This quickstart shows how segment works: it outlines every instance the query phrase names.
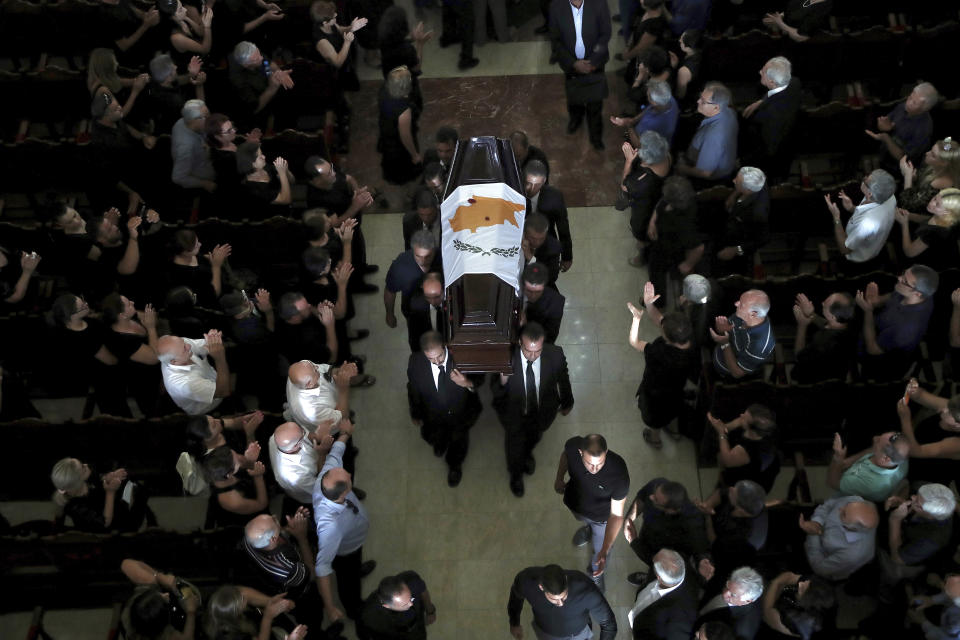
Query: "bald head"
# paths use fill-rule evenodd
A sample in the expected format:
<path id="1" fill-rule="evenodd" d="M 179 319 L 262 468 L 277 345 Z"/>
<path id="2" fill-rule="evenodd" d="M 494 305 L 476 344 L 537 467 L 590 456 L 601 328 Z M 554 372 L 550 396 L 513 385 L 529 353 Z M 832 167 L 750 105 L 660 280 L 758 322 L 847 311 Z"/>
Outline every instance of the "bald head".
<path id="1" fill-rule="evenodd" d="M 300 442 L 304 435 L 303 429 L 297 424 L 293 422 L 287 422 L 278 426 L 274 432 L 274 439 L 279 450 L 284 453 L 296 453 L 299 449 Z"/>
<path id="2" fill-rule="evenodd" d="M 736 315 L 742 319 L 749 326 L 755 326 L 764 322 L 770 308 L 770 300 L 766 293 L 761 290 L 754 289 L 744 292 L 735 304 L 736 308 Z"/>
<path id="3" fill-rule="evenodd" d="M 257 549 L 271 549 L 276 546 L 279 536 L 279 527 L 277 522 L 272 515 L 264 514 L 252 519 L 245 527 L 245 537 L 248 543 L 253 547 Z"/>
<path id="4" fill-rule="evenodd" d="M 442 278 L 438 273 L 428 273 L 425 277 L 422 283 L 422 288 L 425 298 L 429 304 L 435 305 L 439 305 L 443 297 L 444 288 Z"/>
<path id="5" fill-rule="evenodd" d="M 292 364 L 288 370 L 288 376 L 291 383 L 302 389 L 311 389 L 317 387 L 319 375 L 315 366 L 310 361 L 305 360 Z"/>
<path id="6" fill-rule="evenodd" d="M 842 508 L 841 519 L 844 526 L 855 531 L 862 531 L 875 529 L 878 525 L 879 521 L 879 516 L 876 508 L 873 503 L 861 500 L 848 503 Z"/>
<path id="7" fill-rule="evenodd" d="M 181 365 L 189 364 L 192 352 L 189 345 L 181 338 L 176 336 L 166 335 L 159 338 L 157 345 L 158 358 L 161 363 Z"/>
<path id="8" fill-rule="evenodd" d="M 346 470 L 341 467 L 336 467 L 327 471 L 321 478 L 321 493 L 328 499 L 335 502 L 341 502 L 345 499 L 346 495 L 352 488 L 351 476 Z"/>

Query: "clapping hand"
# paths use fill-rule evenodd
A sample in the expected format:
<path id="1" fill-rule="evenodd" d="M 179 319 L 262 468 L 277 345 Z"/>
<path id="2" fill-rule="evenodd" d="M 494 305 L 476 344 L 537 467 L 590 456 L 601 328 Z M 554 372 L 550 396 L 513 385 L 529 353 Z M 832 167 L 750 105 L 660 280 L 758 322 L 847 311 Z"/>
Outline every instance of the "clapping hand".
<path id="1" fill-rule="evenodd" d="M 286 160 L 281 157 L 277 157 L 273 163 L 277 171 L 278 175 L 285 175 L 287 171 L 288 164 Z"/>
<path id="2" fill-rule="evenodd" d="M 956 307 L 960 306 L 960 288 L 954 290 L 951 294 L 951 299 L 952 305 Z"/>
<path id="3" fill-rule="evenodd" d="M 644 311 L 643 309 L 639 309 L 631 302 L 627 302 L 628 309 L 632 315 L 634 321 L 639 321 L 642 319 Z"/>
<path id="4" fill-rule="evenodd" d="M 258 459 L 261 452 L 261 446 L 256 442 L 250 442 L 245 450 L 244 457 L 246 461 L 252 464 L 257 462 Z"/>
<path id="5" fill-rule="evenodd" d="M 266 313 L 272 310 L 272 306 L 270 293 L 267 289 L 259 288 L 255 294 L 256 307 L 262 312 Z"/>
<path id="6" fill-rule="evenodd" d="M 838 193 L 841 203 L 845 210 L 850 211 L 854 210 L 854 205 L 851 199 L 845 191 L 841 190 Z"/>
<path id="7" fill-rule="evenodd" d="M 332 275 L 333 278 L 336 283 L 341 286 L 346 286 L 354 270 L 354 269 L 351 263 L 340 263 L 334 271 Z"/>
<path id="8" fill-rule="evenodd" d="M 364 17 L 356 17 L 351 21 L 350 28 L 350 32 L 352 33 L 357 31 L 364 27 L 368 24 L 368 19 Z"/>
<path id="9" fill-rule="evenodd" d="M 355 232 L 355 228 L 359 222 L 354 218 L 348 218 L 335 228 L 335 232 L 341 240 L 344 243 L 352 241 Z M 354 197 L 356 202 L 357 195 L 355 195 Z"/>
<path id="10" fill-rule="evenodd" d="M 204 335 L 205 345 L 208 355 L 214 358 L 222 357 L 224 353 L 224 346 L 222 340 L 222 332 L 215 330 L 210 330 Z"/>
<path id="11" fill-rule="evenodd" d="M 654 304 L 661 296 L 655 292 L 655 288 L 652 282 L 648 281 L 644 284 L 643 291 L 643 304 L 646 306 Z"/>
<path id="12" fill-rule="evenodd" d="M 899 166 L 901 173 L 905 181 L 913 183 L 912 182 L 916 174 L 916 170 L 909 158 L 905 153 L 900 159 Z"/>
<path id="13" fill-rule="evenodd" d="M 328 301 L 325 301 L 317 305 L 318 316 L 321 323 L 324 327 L 333 326 L 335 320 L 335 316 L 332 303 Z"/>
<path id="14" fill-rule="evenodd" d="M 263 463 L 257 460 L 252 467 L 247 469 L 247 473 L 252 477 L 256 478 L 264 475 L 265 471 L 265 467 Z"/>
<path id="15" fill-rule="evenodd" d="M 193 78 L 200 74 L 202 69 L 202 59 L 198 56 L 193 56 L 188 64 L 188 73 L 191 78 Z"/>
<path id="16" fill-rule="evenodd" d="M 798 522 L 800 529 L 809 535 L 813 535 L 818 536 L 823 534 L 823 527 L 819 523 L 810 520 L 806 520 L 802 513 L 800 513 Z"/>
<path id="17" fill-rule="evenodd" d="M 300 506 L 293 516 L 286 516 L 286 523 L 285 530 L 293 536 L 298 537 L 307 533 L 307 526 L 310 519 L 310 509 Z"/>
<path id="18" fill-rule="evenodd" d="M 227 244 L 220 245 L 216 245 L 211 252 L 208 252 L 205 256 L 211 264 L 212 267 L 218 268 L 222 266 L 229 255 L 231 255 L 232 249 L 231 245 Z"/>
<path id="19" fill-rule="evenodd" d="M 840 221 L 840 212 L 838 207 L 829 194 L 824 195 L 825 202 L 829 211 L 831 215 L 835 221 Z"/>
<path id="20" fill-rule="evenodd" d="M 847 447 L 843 443 L 842 439 L 839 433 L 835 433 L 835 435 L 832 446 L 833 456 L 834 460 L 839 462 L 845 460 L 847 453 Z"/>
<path id="21" fill-rule="evenodd" d="M 433 30 L 425 30 L 424 24 L 422 21 L 417 24 L 412 33 L 411 37 L 415 42 L 424 43 L 428 41 L 433 37 Z"/>
<path id="22" fill-rule="evenodd" d="M 242 430 L 247 434 L 248 439 L 252 439 L 257 429 L 262 422 L 264 418 L 263 412 L 258 410 L 247 414 L 239 418 L 242 424 Z"/>
<path id="23" fill-rule="evenodd" d="M 113 492 L 117 491 L 123 482 L 127 478 L 127 474 L 126 470 L 121 468 L 106 474 L 103 476 L 102 480 L 104 491 Z"/>
<path id="24" fill-rule="evenodd" d="M 28 253 L 26 252 L 22 252 L 20 263 L 23 272 L 31 272 L 35 271 L 42 257 L 35 252 Z"/>
<path id="25" fill-rule="evenodd" d="M 877 118 L 877 128 L 882 132 L 888 132 L 893 130 L 895 126 L 893 122 L 889 117 L 885 116 L 881 116 Z"/>
<path id="26" fill-rule="evenodd" d="M 157 323 L 157 314 L 154 308 L 151 304 L 147 304 L 143 311 L 138 311 L 137 314 L 138 318 L 143 326 L 148 329 L 156 329 Z"/>
<path id="27" fill-rule="evenodd" d="M 638 154 L 638 149 L 634 148 L 631 143 L 625 141 L 621 146 L 622 152 L 626 161 L 632 163 L 636 158 Z"/>
<path id="28" fill-rule="evenodd" d="M 264 617 L 272 619 L 277 617 L 279 615 L 295 608 L 295 603 L 291 600 L 285 598 L 286 592 L 271 597 L 264 611 Z"/>

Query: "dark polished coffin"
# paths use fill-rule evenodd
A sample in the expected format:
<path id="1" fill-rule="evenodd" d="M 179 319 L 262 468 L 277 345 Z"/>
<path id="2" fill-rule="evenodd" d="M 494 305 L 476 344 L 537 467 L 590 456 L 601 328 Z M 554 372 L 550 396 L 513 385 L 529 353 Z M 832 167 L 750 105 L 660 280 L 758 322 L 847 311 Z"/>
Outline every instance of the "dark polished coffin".
<path id="1" fill-rule="evenodd" d="M 492 273 L 467 273 L 451 282 L 447 281 L 446 296 L 449 317 L 447 342 L 459 369 L 465 373 L 481 373 L 490 372 L 512 374 L 512 348 L 517 342 L 520 301 L 513 287 Z M 518 193 L 523 194 L 517 162 L 509 140 L 488 136 L 459 140 L 444 192 L 445 200 L 463 185 L 505 184 Z M 516 216 L 520 228 L 522 233 L 522 217 Z"/>

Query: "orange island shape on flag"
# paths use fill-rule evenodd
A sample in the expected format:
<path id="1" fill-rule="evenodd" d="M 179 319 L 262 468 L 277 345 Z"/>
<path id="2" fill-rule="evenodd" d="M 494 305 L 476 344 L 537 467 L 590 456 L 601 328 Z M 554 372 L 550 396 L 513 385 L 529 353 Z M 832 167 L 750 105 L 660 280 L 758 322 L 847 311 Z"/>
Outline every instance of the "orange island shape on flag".
<path id="1" fill-rule="evenodd" d="M 474 196 L 468 200 L 468 204 L 459 206 L 455 214 L 450 220 L 451 229 L 455 232 L 467 229 L 474 233 L 481 227 L 510 223 L 520 229 L 514 213 L 525 210 L 525 205 L 512 202 L 501 198 L 480 196 Z"/>

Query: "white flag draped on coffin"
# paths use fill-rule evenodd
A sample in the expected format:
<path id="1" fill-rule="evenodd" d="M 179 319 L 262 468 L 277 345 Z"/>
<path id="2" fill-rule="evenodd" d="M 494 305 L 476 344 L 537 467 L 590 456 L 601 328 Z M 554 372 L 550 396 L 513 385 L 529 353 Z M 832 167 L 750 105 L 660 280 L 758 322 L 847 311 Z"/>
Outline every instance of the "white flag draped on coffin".
<path id="1" fill-rule="evenodd" d="M 448 286 L 465 274 L 494 274 L 520 294 L 519 277 L 524 264 L 524 258 L 521 245 L 525 214 L 525 197 L 504 183 L 488 183 L 484 184 L 462 185 L 444 200 L 441 206 L 442 254 L 445 282 Z"/>

